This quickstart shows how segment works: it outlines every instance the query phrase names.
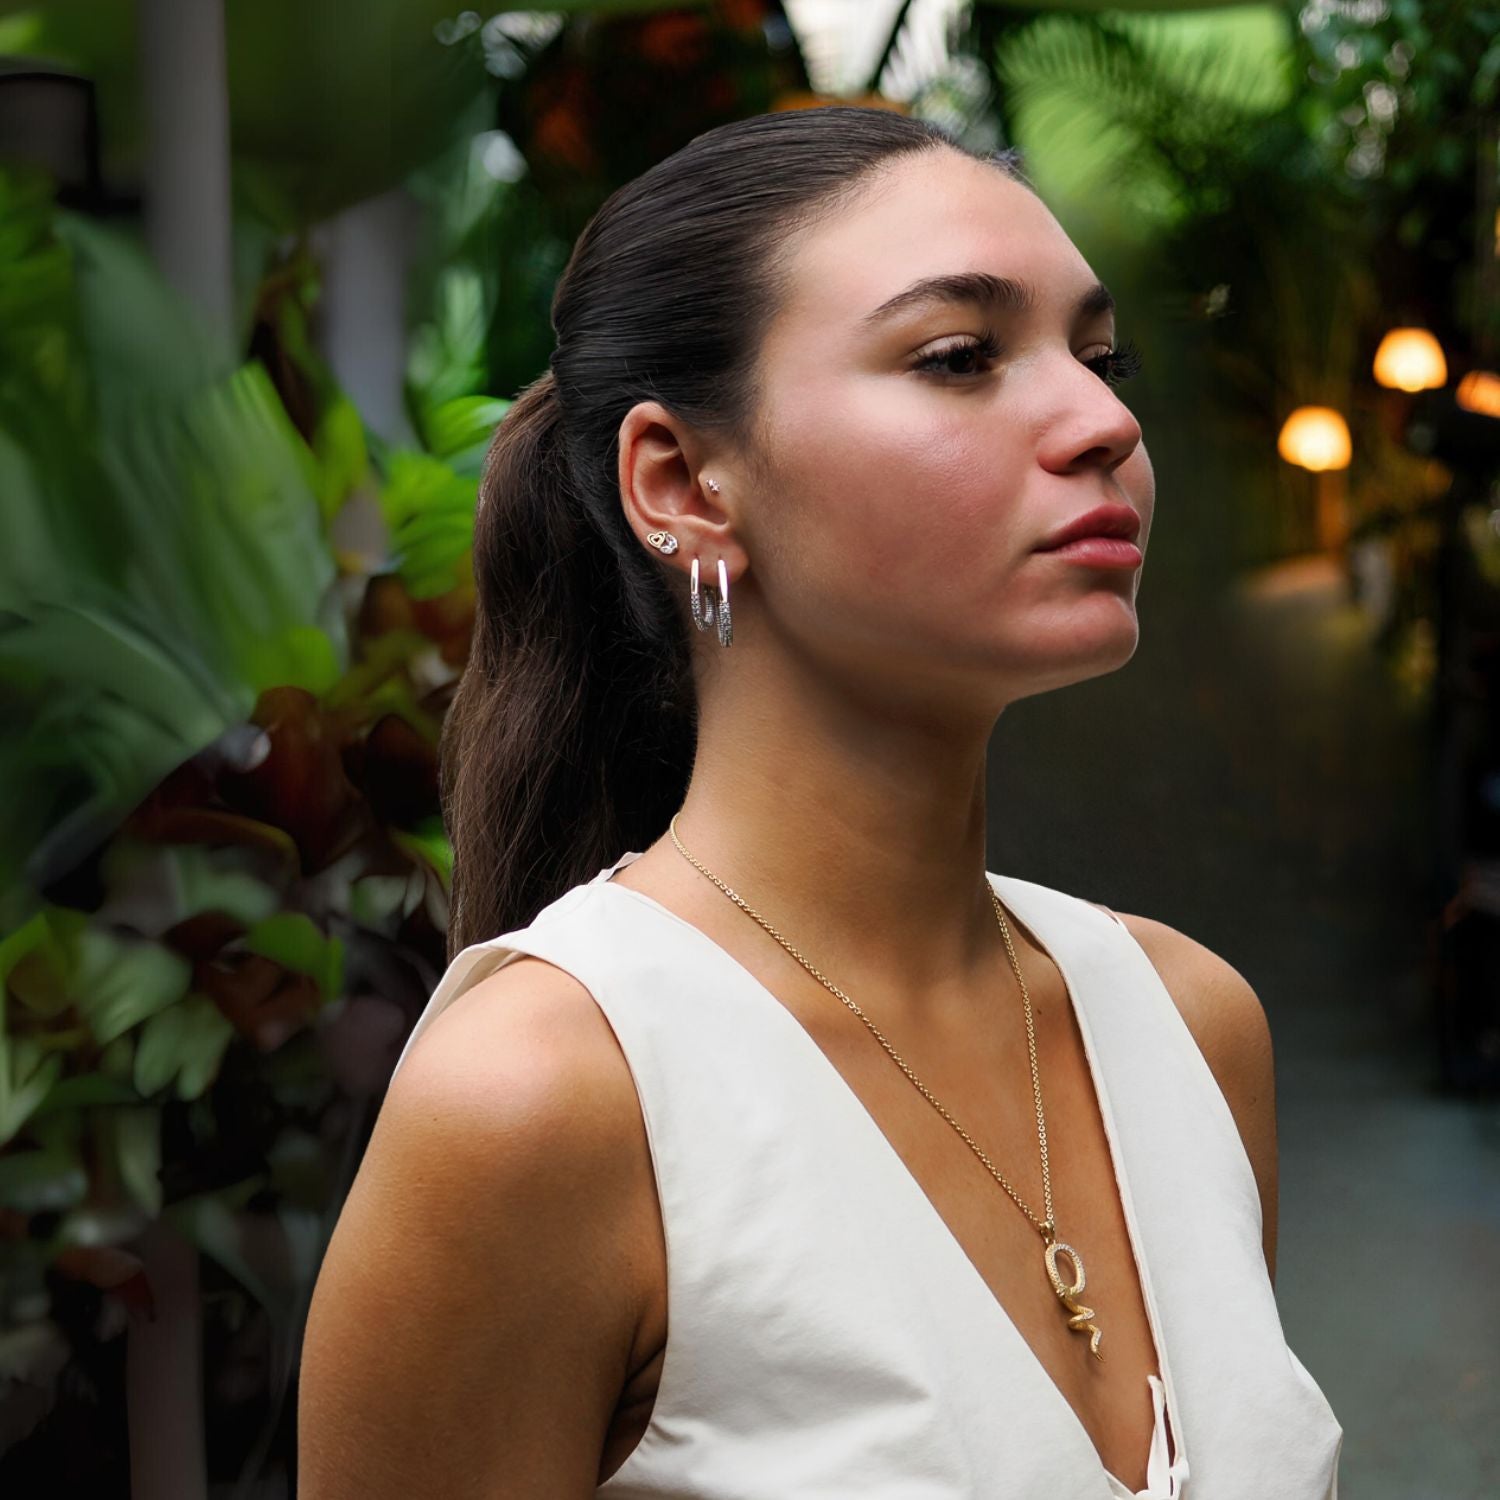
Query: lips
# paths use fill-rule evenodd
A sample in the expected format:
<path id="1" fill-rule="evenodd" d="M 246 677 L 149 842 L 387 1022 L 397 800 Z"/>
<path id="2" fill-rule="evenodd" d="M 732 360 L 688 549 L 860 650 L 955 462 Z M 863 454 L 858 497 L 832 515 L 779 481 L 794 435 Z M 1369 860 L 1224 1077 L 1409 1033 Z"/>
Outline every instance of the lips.
<path id="1" fill-rule="evenodd" d="M 1053 550 L 1083 538 L 1100 536 L 1122 538 L 1133 542 L 1140 530 L 1140 517 L 1129 505 L 1105 503 L 1071 520 L 1041 543 L 1036 550 Z"/>

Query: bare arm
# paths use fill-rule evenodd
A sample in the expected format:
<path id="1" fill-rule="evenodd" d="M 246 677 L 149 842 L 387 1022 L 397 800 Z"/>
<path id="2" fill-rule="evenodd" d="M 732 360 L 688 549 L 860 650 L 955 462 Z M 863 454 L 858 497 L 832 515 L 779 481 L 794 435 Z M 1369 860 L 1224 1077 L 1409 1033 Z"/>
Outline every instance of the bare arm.
<path id="1" fill-rule="evenodd" d="M 575 980 L 538 960 L 522 958 L 482 981 L 433 1022 L 394 1078 L 320 1272 L 308 1320 L 299 1394 L 300 1500 L 408 1500 L 415 1495 L 553 1500 L 594 1496 L 606 1430 L 632 1363 L 641 1307 L 627 1226 L 630 1195 L 638 1189 L 639 1106 L 624 1059 L 603 1016 Z"/>

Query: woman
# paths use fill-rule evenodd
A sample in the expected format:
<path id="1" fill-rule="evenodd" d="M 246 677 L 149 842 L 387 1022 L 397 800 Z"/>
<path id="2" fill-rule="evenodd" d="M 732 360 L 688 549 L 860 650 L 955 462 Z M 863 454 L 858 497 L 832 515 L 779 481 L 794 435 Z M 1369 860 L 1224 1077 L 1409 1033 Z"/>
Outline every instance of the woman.
<path id="1" fill-rule="evenodd" d="M 1138 643 L 1135 598 L 1155 497 L 1139 425 L 1113 389 L 1135 361 L 1115 345 L 1112 300 L 1007 153 L 973 155 L 932 126 L 888 111 L 836 106 L 757 117 L 712 130 L 613 195 L 581 235 L 553 302 L 558 349 L 499 429 L 481 489 L 475 544 L 480 616 L 445 741 L 445 799 L 456 856 L 450 965 L 406 1047 L 315 1291 L 303 1364 L 301 1495 L 807 1499 L 827 1497 L 1333 1497 L 1342 1429 L 1284 1340 L 1273 1295 L 1276 1172 L 1271 1051 L 1261 1005 L 1232 967 L 1172 928 L 985 868 L 985 748 L 1006 704 L 1124 666 Z"/>

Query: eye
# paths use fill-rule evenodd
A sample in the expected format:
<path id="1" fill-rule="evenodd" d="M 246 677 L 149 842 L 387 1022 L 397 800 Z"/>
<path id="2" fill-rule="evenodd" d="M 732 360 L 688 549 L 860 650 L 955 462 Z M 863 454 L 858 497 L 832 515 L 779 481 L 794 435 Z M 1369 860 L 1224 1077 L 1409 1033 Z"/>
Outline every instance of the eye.
<path id="1" fill-rule="evenodd" d="M 1143 354 L 1133 340 L 1127 340 L 1121 345 L 1084 362 L 1109 385 L 1113 386 L 1139 373 L 1143 365 Z"/>
<path id="2" fill-rule="evenodd" d="M 947 345 L 921 358 L 913 367 L 916 371 L 964 379 L 983 372 L 970 369 L 953 369 L 951 361 L 970 361 L 980 358 L 989 361 L 997 359 L 1001 351 L 997 335 L 986 329 L 981 337 L 964 339 Z"/>

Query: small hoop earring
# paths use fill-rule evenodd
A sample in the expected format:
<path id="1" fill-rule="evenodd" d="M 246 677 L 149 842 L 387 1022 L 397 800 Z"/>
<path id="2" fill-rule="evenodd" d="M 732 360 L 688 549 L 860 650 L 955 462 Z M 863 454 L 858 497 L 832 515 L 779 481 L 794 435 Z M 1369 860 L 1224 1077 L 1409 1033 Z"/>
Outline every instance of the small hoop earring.
<path id="1" fill-rule="evenodd" d="M 700 587 L 700 568 L 698 556 L 694 556 L 691 566 L 690 577 L 690 603 L 693 622 L 699 631 L 707 630 L 714 622 L 714 605 L 711 593 Z"/>
<path id="2" fill-rule="evenodd" d="M 729 647 L 732 642 L 732 622 L 729 597 L 729 582 L 725 563 L 721 556 L 718 561 L 717 568 L 719 584 L 719 596 L 717 604 L 717 623 L 718 637 L 722 646 Z"/>

